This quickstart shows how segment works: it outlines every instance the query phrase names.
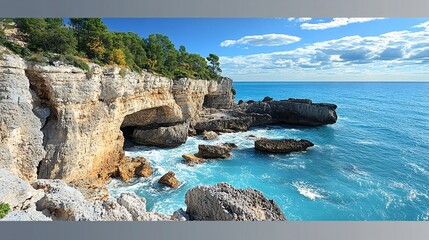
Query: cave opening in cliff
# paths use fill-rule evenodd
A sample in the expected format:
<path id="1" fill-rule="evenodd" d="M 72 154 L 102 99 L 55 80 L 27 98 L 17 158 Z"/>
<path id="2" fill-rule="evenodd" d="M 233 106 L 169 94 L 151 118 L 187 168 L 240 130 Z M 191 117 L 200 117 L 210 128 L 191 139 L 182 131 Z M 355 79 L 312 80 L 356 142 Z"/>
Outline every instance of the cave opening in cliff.
<path id="1" fill-rule="evenodd" d="M 162 127 L 166 127 L 173 126 L 181 122 L 182 117 L 179 111 L 173 107 L 167 106 L 159 106 L 161 107 L 150 108 L 137 111 L 132 113 L 125 116 L 120 128 L 123 134 L 124 140 L 124 148 L 133 146 L 137 144 L 140 145 L 144 145 L 145 139 L 141 139 L 141 134 L 139 135 L 142 131 L 146 131 L 156 129 Z M 145 138 L 149 138 L 146 135 Z"/>

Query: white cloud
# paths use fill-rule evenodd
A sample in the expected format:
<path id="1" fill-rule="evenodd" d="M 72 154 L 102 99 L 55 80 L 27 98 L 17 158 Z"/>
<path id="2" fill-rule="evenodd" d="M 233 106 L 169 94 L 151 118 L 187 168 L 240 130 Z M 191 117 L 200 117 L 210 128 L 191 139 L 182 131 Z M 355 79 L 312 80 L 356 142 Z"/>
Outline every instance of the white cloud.
<path id="1" fill-rule="evenodd" d="M 304 22 L 307 22 L 312 20 L 312 18 L 288 18 L 288 21 Z"/>
<path id="2" fill-rule="evenodd" d="M 330 28 L 334 28 L 348 25 L 352 23 L 360 23 L 372 21 L 377 20 L 383 18 L 333 18 L 332 21 L 328 22 L 314 23 L 304 23 L 300 25 L 301 28 L 307 30 L 322 30 Z"/>
<path id="3" fill-rule="evenodd" d="M 220 46 L 225 47 L 227 47 L 235 45 L 240 45 L 263 46 L 276 46 L 285 45 L 300 41 L 301 40 L 299 37 L 283 34 L 266 34 L 264 35 L 258 35 L 246 36 L 241 38 L 237 40 L 226 40 L 220 43 Z"/>
<path id="4" fill-rule="evenodd" d="M 412 76 L 428 77 L 427 65 L 429 65 L 429 31 L 422 30 L 417 32 L 405 31 L 396 31 L 374 36 L 363 37 L 355 35 L 327 41 L 317 42 L 307 46 L 288 51 L 285 51 L 229 57 L 221 57 L 220 61 L 224 74 L 233 78 L 241 80 L 261 80 L 265 79 L 278 80 L 296 79 L 303 76 L 309 78 L 320 79 L 336 76 L 364 76 L 376 78 L 385 76 L 403 78 Z"/>
<path id="5" fill-rule="evenodd" d="M 413 28 L 423 28 L 427 31 L 429 31 L 429 21 L 422 23 L 418 25 L 413 26 Z"/>

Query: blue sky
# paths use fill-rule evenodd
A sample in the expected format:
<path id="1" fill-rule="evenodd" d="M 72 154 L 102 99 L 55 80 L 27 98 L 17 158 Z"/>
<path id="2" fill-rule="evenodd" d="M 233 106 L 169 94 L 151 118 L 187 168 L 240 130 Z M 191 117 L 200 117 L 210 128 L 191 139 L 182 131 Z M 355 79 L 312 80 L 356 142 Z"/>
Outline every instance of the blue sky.
<path id="1" fill-rule="evenodd" d="M 134 19 L 102 19 L 112 31 L 134 32 L 145 38 L 152 33 L 160 33 L 168 36 L 176 46 L 185 45 L 188 51 L 207 56 L 210 52 L 219 55 L 223 71 L 222 75 L 230 77 L 237 81 L 429 81 L 429 19 L 415 18 L 408 19 L 352 18 L 323 18 L 229 19 L 197 19 L 193 18 L 175 19 L 169 18 L 161 19 L 138 18 Z"/>

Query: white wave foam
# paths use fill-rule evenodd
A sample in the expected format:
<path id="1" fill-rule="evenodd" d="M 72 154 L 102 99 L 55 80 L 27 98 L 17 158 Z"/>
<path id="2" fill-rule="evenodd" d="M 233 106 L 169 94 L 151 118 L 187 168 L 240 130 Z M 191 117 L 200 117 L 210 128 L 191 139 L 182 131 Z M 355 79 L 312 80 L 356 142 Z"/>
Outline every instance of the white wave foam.
<path id="1" fill-rule="evenodd" d="M 355 143 L 363 145 L 377 145 L 377 142 L 370 140 L 361 140 L 363 141 L 359 141 L 355 142 Z"/>
<path id="2" fill-rule="evenodd" d="M 305 182 L 301 181 L 297 182 L 293 182 L 292 185 L 293 186 L 297 189 L 300 194 L 308 198 L 313 201 L 319 198 L 323 199 L 327 197 L 326 196 L 322 194 L 323 190 L 309 184 Z"/>
<path id="3" fill-rule="evenodd" d="M 415 163 L 408 163 L 408 165 L 410 165 L 413 169 L 415 173 L 420 173 L 425 175 L 429 175 L 429 172 L 424 168 Z"/>

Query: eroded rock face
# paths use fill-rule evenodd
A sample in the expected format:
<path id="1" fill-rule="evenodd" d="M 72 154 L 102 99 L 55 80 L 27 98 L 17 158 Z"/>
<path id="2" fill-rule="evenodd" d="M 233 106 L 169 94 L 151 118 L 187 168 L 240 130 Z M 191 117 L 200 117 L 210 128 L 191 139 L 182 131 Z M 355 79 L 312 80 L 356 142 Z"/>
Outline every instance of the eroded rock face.
<path id="1" fill-rule="evenodd" d="M 213 186 L 199 186 L 192 189 L 186 193 L 185 200 L 187 207 L 186 211 L 189 215 L 190 220 L 215 221 L 283 221 L 287 219 L 277 204 L 272 200 L 267 199 L 261 192 L 253 189 L 235 189 L 232 185 L 225 183 L 220 183 Z"/>
<path id="2" fill-rule="evenodd" d="M 289 99 L 289 100 L 257 102 L 250 103 L 247 107 L 246 113 L 250 113 L 269 114 L 272 118 L 272 123 L 274 124 L 278 123 L 291 124 L 308 125 L 317 126 L 336 123 L 337 117 L 336 111 L 337 106 L 335 104 L 317 103 L 312 103 L 312 101 L 308 99 Z"/>
<path id="3" fill-rule="evenodd" d="M 18 177 L 7 170 L 3 169 L 0 169 L 0 202 L 9 204 L 12 211 L 17 210 L 24 210 L 31 209 L 35 208 L 35 204 L 39 199 L 43 197 L 43 193 L 34 189 L 29 183 Z"/>
<path id="4" fill-rule="evenodd" d="M 135 129 L 132 136 L 133 140 L 137 143 L 142 145 L 162 147 L 166 148 L 171 147 L 176 147 L 186 142 L 188 134 L 189 123 L 185 122 L 183 123 L 179 123 L 172 126 L 164 127 L 158 127 L 151 129 Z"/>
<path id="5" fill-rule="evenodd" d="M 34 181 L 37 177 L 37 166 L 44 156 L 45 152 L 43 146 L 43 133 L 40 131 L 46 118 L 49 114 L 49 110 L 37 104 L 39 100 L 35 94 L 30 90 L 30 85 L 25 73 L 25 62 L 19 57 L 10 53 L 11 52 L 0 45 L 0 168 L 7 169 L 21 178 L 28 181 Z"/>
<path id="6" fill-rule="evenodd" d="M 158 182 L 162 184 L 166 185 L 172 188 L 177 188 L 179 186 L 179 182 L 175 176 L 175 173 L 171 171 L 169 171 L 160 178 Z"/>
<path id="7" fill-rule="evenodd" d="M 255 149 L 262 151 L 270 152 L 275 153 L 286 153 L 302 151 L 308 150 L 306 149 L 315 145 L 311 142 L 307 140 L 299 140 L 299 141 L 292 139 L 285 139 L 277 140 L 262 138 L 255 140 Z"/>
<path id="8" fill-rule="evenodd" d="M 9 169 L 23 178 L 30 181 L 36 179 L 36 174 L 40 178 L 58 178 L 77 186 L 89 186 L 97 184 L 102 188 L 104 183 L 117 169 L 124 156 L 123 147 L 124 138 L 120 127 L 142 127 L 153 124 L 165 124 L 189 121 L 193 123 L 199 119 L 199 112 L 204 103 L 205 96 L 221 96 L 230 93 L 232 80 L 225 78 L 219 81 L 209 81 L 186 79 L 174 80 L 145 72 L 140 75 L 129 71 L 124 75 L 119 74 L 120 68 L 102 67 L 90 63 L 90 71 L 85 72 L 81 69 L 66 65 L 50 66 L 28 65 L 19 57 L 10 53 L 4 54 L 1 47 L 0 72 L 0 163 L 0 167 Z M 216 104 L 232 99 L 218 99 Z M 232 103 L 223 102 L 225 108 Z"/>
<path id="9" fill-rule="evenodd" d="M 199 145 L 198 147 L 199 151 L 196 155 L 197 157 L 209 159 L 222 158 L 228 158 L 231 156 L 231 152 L 233 147 L 229 144 L 221 144 L 219 145 Z"/>

